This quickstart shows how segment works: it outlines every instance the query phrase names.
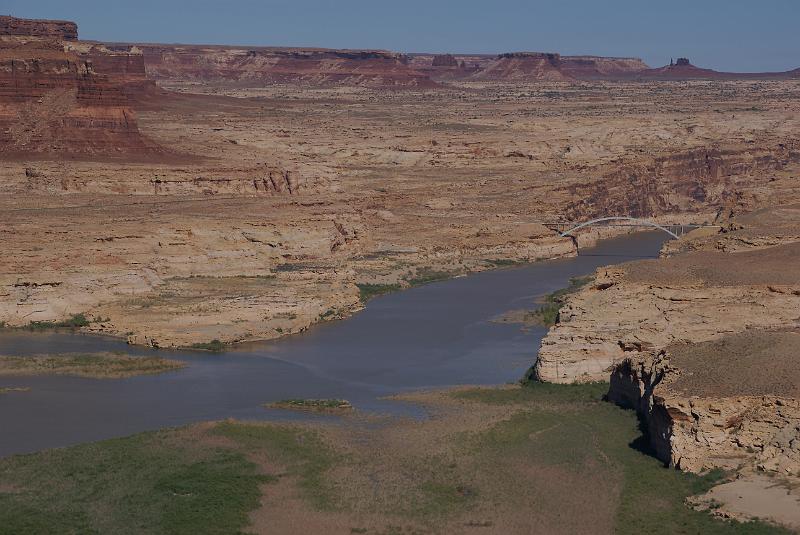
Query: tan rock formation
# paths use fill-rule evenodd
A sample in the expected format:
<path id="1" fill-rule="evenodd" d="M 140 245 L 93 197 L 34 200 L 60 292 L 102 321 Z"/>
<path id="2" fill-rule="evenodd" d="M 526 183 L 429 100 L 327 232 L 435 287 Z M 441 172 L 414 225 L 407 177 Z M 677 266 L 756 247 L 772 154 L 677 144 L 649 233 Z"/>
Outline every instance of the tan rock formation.
<path id="1" fill-rule="evenodd" d="M 756 331 L 731 335 L 712 342 L 673 345 L 668 351 L 651 351 L 627 358 L 612 372 L 609 400 L 637 410 L 647 426 L 651 445 L 659 458 L 673 467 L 695 472 L 717 467 L 740 469 L 752 466 L 760 470 L 787 476 L 800 476 L 800 391 L 797 387 L 797 365 L 800 360 L 800 331 Z"/>
<path id="2" fill-rule="evenodd" d="M 629 356 L 631 352 L 650 348 L 661 349 L 676 341 L 698 342 L 716 339 L 729 333 L 758 328 L 774 328 L 800 325 L 800 271 L 791 268 L 800 263 L 800 245 L 794 232 L 783 236 L 784 227 L 751 226 L 748 233 L 744 228 L 724 233 L 722 238 L 707 237 L 699 238 L 706 245 L 688 252 L 657 260 L 644 261 L 598 270 L 593 283 L 570 298 L 560 312 L 559 323 L 544 337 L 536 366 L 537 377 L 550 382 L 602 381 L 607 379 L 614 366 Z M 770 247 L 752 247 L 734 252 L 721 252 L 719 243 L 738 242 L 748 234 L 768 232 L 774 237 Z M 800 210 L 797 206 L 775 209 L 794 219 L 795 232 L 800 226 Z"/>
<path id="3" fill-rule="evenodd" d="M 714 206 L 720 211 L 738 213 L 756 208 L 759 201 L 751 192 L 773 180 L 769 172 L 783 169 L 793 163 L 800 162 L 800 147 L 780 143 L 772 147 L 737 149 L 729 147 L 701 148 L 623 162 L 599 180 L 590 184 L 577 184 L 568 188 L 572 199 L 567 209 L 568 217 L 573 218 L 624 215 L 639 217 L 659 216 L 668 213 L 688 213 L 705 211 Z"/>
<path id="4" fill-rule="evenodd" d="M 647 64 L 639 58 L 625 57 L 576 56 L 561 56 L 561 71 L 569 77 L 580 80 L 609 79 L 615 79 L 648 69 Z"/>

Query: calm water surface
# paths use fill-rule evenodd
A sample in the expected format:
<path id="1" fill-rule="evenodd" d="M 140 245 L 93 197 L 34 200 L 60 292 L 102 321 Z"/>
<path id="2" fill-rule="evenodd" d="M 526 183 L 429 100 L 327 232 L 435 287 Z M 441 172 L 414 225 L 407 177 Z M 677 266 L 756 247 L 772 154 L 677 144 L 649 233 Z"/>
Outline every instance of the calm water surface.
<path id="1" fill-rule="evenodd" d="M 31 391 L 0 396 L 0 456 L 132 434 L 136 432 L 222 418 L 257 419 L 315 418 L 313 416 L 263 408 L 264 403 L 289 398 L 347 398 L 360 410 L 423 417 L 423 410 L 416 405 L 380 399 L 384 396 L 414 389 L 465 384 L 496 384 L 518 380 L 533 362 L 545 328 L 521 329 L 519 325 L 491 323 L 492 318 L 511 309 L 533 308 L 538 297 L 568 285 L 569 278 L 590 273 L 598 266 L 657 255 L 665 234 L 648 232 L 605 241 L 576 258 L 549 261 L 516 268 L 503 269 L 432 284 L 370 300 L 366 309 L 349 319 L 320 325 L 304 333 L 274 341 L 245 344 L 223 354 L 186 351 L 151 350 L 131 347 L 118 340 L 94 336 L 62 333 L 0 332 L 0 354 L 29 354 L 109 351 L 121 351 L 134 355 L 159 355 L 189 362 L 188 368 L 167 374 L 110 380 L 49 376 L 13 377 L 0 378 L 1 387 L 29 387 Z"/>

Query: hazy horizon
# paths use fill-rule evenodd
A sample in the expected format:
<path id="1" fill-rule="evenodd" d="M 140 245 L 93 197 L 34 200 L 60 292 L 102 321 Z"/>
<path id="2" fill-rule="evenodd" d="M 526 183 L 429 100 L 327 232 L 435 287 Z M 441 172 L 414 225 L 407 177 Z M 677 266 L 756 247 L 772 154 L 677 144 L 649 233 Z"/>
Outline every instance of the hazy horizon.
<path id="1" fill-rule="evenodd" d="M 800 41 L 795 38 L 800 6 L 789 0 L 772 0 L 755 7 L 751 2 L 711 0 L 701 3 L 678 0 L 669 5 L 647 5 L 629 0 L 618 0 L 613 8 L 588 0 L 573 0 L 554 5 L 549 3 L 497 0 L 491 4 L 474 1 L 428 3 L 416 0 L 393 4 L 352 0 L 346 6 L 329 0 L 277 1 L 233 0 L 223 5 L 209 0 L 158 2 L 151 0 L 121 5 L 89 0 L 66 3 L 53 0 L 6 0 L 2 13 L 18 17 L 62 19 L 78 22 L 81 39 L 102 41 L 369 49 L 384 49 L 407 53 L 441 53 L 494 54 L 519 51 L 557 52 L 566 55 L 586 55 L 639 57 L 654 68 L 669 63 L 671 58 L 687 57 L 696 65 L 723 71 L 754 72 L 790 70 L 800 67 Z"/>

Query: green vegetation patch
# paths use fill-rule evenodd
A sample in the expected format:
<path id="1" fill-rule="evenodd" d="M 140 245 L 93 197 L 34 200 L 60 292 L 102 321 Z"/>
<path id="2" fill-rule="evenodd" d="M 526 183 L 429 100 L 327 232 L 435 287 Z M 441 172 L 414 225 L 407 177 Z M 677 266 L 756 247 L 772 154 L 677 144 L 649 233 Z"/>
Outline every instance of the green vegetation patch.
<path id="1" fill-rule="evenodd" d="M 442 281 L 453 277 L 458 273 L 446 271 L 440 271 L 426 268 L 418 270 L 414 276 L 405 279 L 410 286 L 419 286 L 434 282 Z"/>
<path id="2" fill-rule="evenodd" d="M 274 408 L 313 411 L 344 411 L 353 409 L 352 405 L 349 401 L 341 399 L 287 399 L 267 404 L 267 407 Z"/>
<path id="3" fill-rule="evenodd" d="M 508 267 L 524 265 L 526 262 L 521 260 L 513 259 L 507 259 L 499 258 L 497 259 L 493 259 L 487 260 L 487 262 L 497 267 Z"/>
<path id="4" fill-rule="evenodd" d="M 343 459 L 325 443 L 316 432 L 291 425 L 265 424 L 249 424 L 227 421 L 217 425 L 213 433 L 230 439 L 246 452 L 268 452 L 271 460 L 283 466 L 282 476 L 292 476 L 298 478 L 298 485 L 303 497 L 319 510 L 334 510 L 337 506 L 336 492 L 327 477 L 327 472 Z"/>
<path id="5" fill-rule="evenodd" d="M 558 315 L 561 308 L 569 295 L 574 293 L 593 280 L 593 277 L 575 277 L 570 279 L 570 283 L 568 287 L 556 291 L 545 296 L 543 305 L 532 313 L 542 325 L 549 327 L 555 325 L 558 320 Z"/>
<path id="6" fill-rule="evenodd" d="M 17 535 L 55 533 L 64 534 L 225 534 L 238 533 L 248 525 L 248 512 L 259 506 L 260 485 L 274 479 L 258 473 L 258 468 L 241 453 L 218 448 L 198 447 L 193 440 L 175 441 L 175 431 L 163 431 L 27 455 L 16 456 L 0 460 L 0 535 Z"/>
<path id="7" fill-rule="evenodd" d="M 465 526 L 513 532 L 533 531 L 567 533 L 614 532 L 624 534 L 771 534 L 788 532 L 761 522 L 722 521 L 686 505 L 686 497 L 704 492 L 725 476 L 718 471 L 699 476 L 668 469 L 644 451 L 636 414 L 602 401 L 606 384 L 571 385 L 532 384 L 515 388 L 480 388 L 449 393 L 468 405 L 455 422 L 443 417 L 401 429 L 412 433 L 411 440 L 399 440 L 393 428 L 365 448 L 362 440 L 382 432 L 380 425 L 355 435 L 351 447 L 336 451 L 323 433 L 300 425 L 224 422 L 151 433 L 0 460 L 0 535 L 113 533 L 128 534 L 240 534 L 248 531 L 248 513 L 260 505 L 260 488 L 286 478 L 310 510 L 352 515 L 354 533 L 462 533 Z M 478 416 L 471 427 L 461 427 L 462 417 Z"/>
<path id="8" fill-rule="evenodd" d="M 209 351 L 214 352 L 222 352 L 226 349 L 226 345 L 218 339 L 214 339 L 209 342 L 192 344 L 190 347 L 194 349 Z"/>
<path id="9" fill-rule="evenodd" d="M 91 322 L 84 314 L 80 313 L 71 316 L 66 320 L 54 322 L 52 321 L 31 321 L 26 328 L 30 330 L 46 330 L 63 328 L 74 329 L 88 326 Z"/>
<path id="10" fill-rule="evenodd" d="M 475 458 L 475 468 L 492 475 L 497 485 L 514 480 L 519 470 L 529 470 L 532 480 L 521 492 L 541 510 L 568 510 L 577 518 L 590 517 L 603 508 L 610 508 L 614 533 L 638 535 L 644 531 L 654 534 L 754 534 L 789 533 L 782 529 L 762 522 L 719 521 L 706 512 L 697 511 L 686 505 L 686 498 L 706 491 L 719 482 L 724 474 L 714 471 L 704 475 L 695 475 L 668 468 L 648 453 L 634 412 L 624 410 L 601 400 L 608 384 L 560 385 L 533 383 L 528 386 L 504 389 L 479 389 L 455 392 L 457 398 L 496 405 L 523 405 L 528 407 L 484 432 L 464 437 L 465 446 Z"/>
<path id="11" fill-rule="evenodd" d="M 30 388 L 26 387 L 0 387 L 0 395 L 15 392 L 26 392 L 30 390 Z"/>
<path id="12" fill-rule="evenodd" d="M 488 387 L 454 391 L 452 395 L 457 398 L 494 405 L 533 404 L 558 407 L 564 404 L 580 403 L 592 404 L 600 402 L 608 390 L 608 383 L 598 382 L 579 384 L 556 384 L 533 381 L 525 384 L 523 388 L 514 387 L 506 388 L 498 388 Z"/>
<path id="13" fill-rule="evenodd" d="M 399 284 L 373 284 L 361 283 L 363 284 L 358 284 L 360 300 L 365 303 L 374 297 L 398 291 L 402 288 Z"/>
<path id="14" fill-rule="evenodd" d="M 67 375 L 98 378 L 119 378 L 140 375 L 158 374 L 183 368 L 186 364 L 184 362 L 156 357 L 139 357 L 116 353 L 95 353 L 89 354 L 72 353 L 56 355 L 13 356 L 0 356 L 0 376 L 7 375 L 29 375 L 46 374 Z"/>

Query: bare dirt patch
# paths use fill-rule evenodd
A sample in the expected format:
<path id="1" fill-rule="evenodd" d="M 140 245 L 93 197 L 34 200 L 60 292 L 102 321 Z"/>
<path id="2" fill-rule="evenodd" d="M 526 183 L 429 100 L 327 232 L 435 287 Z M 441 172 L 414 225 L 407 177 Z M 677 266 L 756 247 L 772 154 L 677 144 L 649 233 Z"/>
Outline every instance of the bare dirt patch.
<path id="1" fill-rule="evenodd" d="M 800 493 L 797 488 L 778 478 L 760 474 L 749 474 L 715 487 L 707 493 L 693 501 L 698 507 L 713 511 L 714 514 L 724 518 L 748 519 L 759 518 L 800 530 Z"/>
<path id="2" fill-rule="evenodd" d="M 746 332 L 729 335 L 712 341 L 689 344 L 676 344 L 669 347 L 671 364 L 680 369 L 681 373 L 671 386 L 675 391 L 689 394 L 693 396 L 717 397 L 773 395 L 800 398 L 800 331 L 773 331 L 751 330 Z"/>

